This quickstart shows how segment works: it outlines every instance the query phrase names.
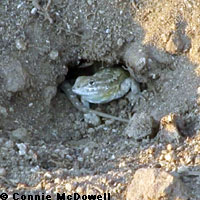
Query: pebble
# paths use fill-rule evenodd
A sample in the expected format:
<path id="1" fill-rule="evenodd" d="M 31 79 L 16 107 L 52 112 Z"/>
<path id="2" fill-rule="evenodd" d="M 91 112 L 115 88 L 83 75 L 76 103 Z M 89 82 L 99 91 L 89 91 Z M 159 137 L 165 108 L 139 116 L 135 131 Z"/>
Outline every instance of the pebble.
<path id="1" fill-rule="evenodd" d="M 29 140 L 30 136 L 29 132 L 26 130 L 28 129 L 26 129 L 22 127 L 23 128 L 19 128 L 11 132 L 10 137 L 11 140 L 16 141 L 22 141 L 24 142 Z"/>
<path id="2" fill-rule="evenodd" d="M 80 162 L 83 162 L 84 161 L 83 157 L 80 157 L 80 156 L 76 159 Z"/>
<path id="3" fill-rule="evenodd" d="M 46 172 L 44 175 L 45 178 L 51 179 L 52 177 L 53 176 L 49 173 L 51 172 Z"/>
<path id="4" fill-rule="evenodd" d="M 20 156 L 25 155 L 26 155 L 27 150 L 27 146 L 23 143 L 16 143 L 16 147 L 17 146 L 19 150 L 19 154 Z"/>
<path id="5" fill-rule="evenodd" d="M 30 171 L 34 173 L 38 172 L 40 169 L 40 167 L 38 165 L 32 168 L 31 169 Z"/>
<path id="6" fill-rule="evenodd" d="M 113 119 L 109 119 L 105 121 L 105 125 L 110 125 L 114 123 L 114 120 Z"/>
<path id="7" fill-rule="evenodd" d="M 89 124 L 91 124 L 95 126 L 97 126 L 101 124 L 101 122 L 100 117 L 93 113 L 85 113 L 84 116 L 84 121 Z"/>
<path id="8" fill-rule="evenodd" d="M 52 50 L 49 54 L 50 59 L 52 60 L 56 60 L 58 58 L 59 54 L 60 53 L 56 50 Z"/>
<path id="9" fill-rule="evenodd" d="M 158 133 L 157 137 L 159 138 L 160 142 L 166 142 L 170 143 L 174 142 L 179 143 L 181 139 L 181 135 L 179 131 L 181 130 L 180 127 L 177 126 L 177 121 L 179 120 L 179 116 L 173 113 L 169 113 L 169 114 L 162 117 L 160 121 L 160 131 Z"/>
<path id="10" fill-rule="evenodd" d="M 124 42 L 122 38 L 120 38 L 117 40 L 117 44 L 120 48 L 122 46 Z"/>
<path id="11" fill-rule="evenodd" d="M 49 191 L 50 193 L 51 188 L 52 190 L 53 184 L 51 183 L 46 183 L 44 187 L 45 191 L 45 192 L 47 196 L 47 192 L 46 191 Z"/>
<path id="12" fill-rule="evenodd" d="M 91 7 L 92 3 L 92 0 L 87 0 L 87 2 Z"/>
<path id="13" fill-rule="evenodd" d="M 191 47 L 191 41 L 189 37 L 185 34 L 181 33 L 183 32 L 178 31 L 176 32 L 170 36 L 170 38 L 166 45 L 166 50 L 171 53 L 175 54 L 177 53 L 181 53 L 189 51 L 189 50 Z"/>
<path id="14" fill-rule="evenodd" d="M 60 184 L 61 182 L 62 181 L 58 178 L 55 178 L 54 183 L 56 184 Z"/>
<path id="15" fill-rule="evenodd" d="M 5 168 L 0 168 L 0 176 L 5 176 L 6 175 L 6 171 Z"/>
<path id="16" fill-rule="evenodd" d="M 105 33 L 109 34 L 107 33 L 110 33 L 110 29 L 106 29 L 105 32 Z"/>
<path id="17" fill-rule="evenodd" d="M 190 156 L 186 155 L 185 158 L 185 163 L 188 164 L 192 162 L 192 158 Z"/>
<path id="18" fill-rule="evenodd" d="M 70 155 L 67 155 L 64 157 L 70 161 L 73 161 L 73 157 Z"/>
<path id="19" fill-rule="evenodd" d="M 195 159 L 194 163 L 197 165 L 200 165 L 200 155 L 198 155 Z"/>
<path id="20" fill-rule="evenodd" d="M 91 153 L 91 151 L 89 147 L 85 147 L 85 149 L 83 151 L 83 155 L 85 156 L 89 156 Z"/>
<path id="21" fill-rule="evenodd" d="M 197 94 L 200 95 L 200 87 L 198 87 L 197 90 Z"/>
<path id="22" fill-rule="evenodd" d="M 71 184 L 70 183 L 66 183 L 68 184 L 65 184 L 65 189 L 69 192 L 71 192 L 72 188 L 73 188 Z"/>
<path id="23" fill-rule="evenodd" d="M 50 105 L 51 101 L 55 96 L 57 92 L 57 87 L 53 86 L 49 86 L 45 88 L 43 92 L 43 95 L 47 105 Z"/>
<path id="24" fill-rule="evenodd" d="M 14 108 L 12 107 L 10 107 L 9 110 L 9 112 L 14 112 Z"/>
<path id="25" fill-rule="evenodd" d="M 79 186 L 76 188 L 76 192 L 79 194 L 83 193 L 84 190 L 83 189 L 81 186 Z"/>
<path id="26" fill-rule="evenodd" d="M 172 154 L 171 153 L 167 153 L 164 157 L 166 161 L 170 162 L 171 160 L 172 162 Z"/>
<path id="27" fill-rule="evenodd" d="M 28 104 L 29 107 L 32 107 L 33 105 L 32 101 L 31 103 Z"/>
<path id="28" fill-rule="evenodd" d="M 28 81 L 28 76 L 24 69 L 19 61 L 13 58 L 9 57 L 5 57 L 5 58 L 1 60 L 0 65 L 0 73 L 4 74 L 3 75 L 4 83 L 2 84 L 5 84 L 5 88 L 7 91 L 8 92 L 15 92 L 22 91 L 29 86 Z"/>
<path id="29" fill-rule="evenodd" d="M 14 144 L 12 140 L 9 140 L 5 142 L 4 146 L 9 149 L 13 148 L 14 146 Z"/>
<path id="30" fill-rule="evenodd" d="M 95 129 L 91 127 L 89 128 L 88 129 L 88 134 L 91 134 L 95 132 Z"/>
<path id="31" fill-rule="evenodd" d="M 25 41 L 21 39 L 16 39 L 15 44 L 17 49 L 20 50 L 25 51 L 27 47 L 27 45 Z"/>
<path id="32" fill-rule="evenodd" d="M 170 151 L 173 149 L 173 146 L 170 144 L 167 145 L 167 150 Z"/>
<path id="33" fill-rule="evenodd" d="M 125 51 L 124 56 L 124 60 L 126 64 L 127 67 L 128 65 L 128 70 L 133 77 L 136 78 L 137 81 L 142 82 L 146 82 L 146 76 L 144 76 L 145 72 L 147 72 L 147 66 L 146 68 L 147 60 L 147 55 L 144 47 L 141 43 L 137 42 L 135 42 L 128 46 L 128 47 Z"/>
<path id="34" fill-rule="evenodd" d="M 0 106 L 0 115 L 6 118 L 8 115 L 7 111 L 5 107 Z"/>
<path id="35" fill-rule="evenodd" d="M 33 7 L 35 8 L 32 8 L 31 13 L 33 15 L 35 15 L 37 12 L 37 8 Z"/>
<path id="36" fill-rule="evenodd" d="M 131 118 L 129 123 L 124 133 L 129 137 L 132 138 L 137 141 L 143 139 L 148 136 L 149 137 L 154 137 L 157 133 L 159 129 L 159 123 L 151 116 L 144 112 L 140 112 L 142 113 L 135 113 L 132 118 Z"/>

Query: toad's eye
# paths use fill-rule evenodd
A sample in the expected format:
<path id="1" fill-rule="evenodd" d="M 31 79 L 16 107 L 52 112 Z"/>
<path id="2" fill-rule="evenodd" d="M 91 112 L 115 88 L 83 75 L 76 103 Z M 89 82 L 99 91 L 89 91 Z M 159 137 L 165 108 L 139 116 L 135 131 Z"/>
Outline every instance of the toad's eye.
<path id="1" fill-rule="evenodd" d="M 89 85 L 93 85 L 94 84 L 94 80 L 90 80 L 89 83 Z"/>

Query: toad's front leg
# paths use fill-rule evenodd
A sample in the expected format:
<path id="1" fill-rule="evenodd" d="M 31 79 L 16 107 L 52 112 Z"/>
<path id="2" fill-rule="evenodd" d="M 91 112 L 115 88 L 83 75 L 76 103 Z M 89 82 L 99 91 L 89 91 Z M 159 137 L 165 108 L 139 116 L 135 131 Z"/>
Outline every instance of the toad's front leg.
<path id="1" fill-rule="evenodd" d="M 133 105 L 138 101 L 141 96 L 140 88 L 138 83 L 133 79 L 129 77 L 130 78 L 125 79 L 121 85 L 121 91 L 125 91 L 129 92 L 127 91 L 131 90 L 127 96 L 127 97 L 129 101 L 130 103 L 131 101 L 131 105 Z"/>

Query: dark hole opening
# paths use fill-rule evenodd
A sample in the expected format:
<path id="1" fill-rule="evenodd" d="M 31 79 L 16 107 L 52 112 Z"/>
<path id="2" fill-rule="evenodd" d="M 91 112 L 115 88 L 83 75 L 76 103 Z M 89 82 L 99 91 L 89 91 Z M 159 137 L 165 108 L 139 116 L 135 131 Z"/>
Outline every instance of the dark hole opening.
<path id="1" fill-rule="evenodd" d="M 123 67 L 124 65 L 123 63 L 115 64 L 110 64 L 97 61 L 89 61 L 84 59 L 80 59 L 76 64 L 68 65 L 68 69 L 69 69 L 64 81 L 66 81 L 66 80 L 73 86 L 74 83 L 77 77 L 82 76 L 91 76 L 97 72 L 102 68 L 111 67 L 122 67 L 125 71 L 129 72 Z M 141 91 L 146 90 L 148 89 L 147 84 L 143 83 L 138 83 Z M 58 88 L 60 88 L 61 83 Z"/>

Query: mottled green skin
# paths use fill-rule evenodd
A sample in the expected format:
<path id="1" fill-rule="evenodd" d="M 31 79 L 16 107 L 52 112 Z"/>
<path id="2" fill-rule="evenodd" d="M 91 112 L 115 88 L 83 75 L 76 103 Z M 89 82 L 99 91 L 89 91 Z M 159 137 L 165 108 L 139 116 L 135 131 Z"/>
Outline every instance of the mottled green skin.
<path id="1" fill-rule="evenodd" d="M 119 98 L 123 96 L 133 87 L 135 91 L 133 92 L 137 93 L 139 90 L 139 88 L 136 82 L 133 83 L 133 80 L 130 78 L 128 73 L 121 68 L 104 68 L 93 75 L 91 76 L 81 76 L 77 78 L 73 87 L 72 86 L 72 91 L 77 94 L 81 96 L 81 99 L 84 104 L 88 103 L 86 102 L 93 103 L 98 103 L 96 104 L 106 103 Z"/>

